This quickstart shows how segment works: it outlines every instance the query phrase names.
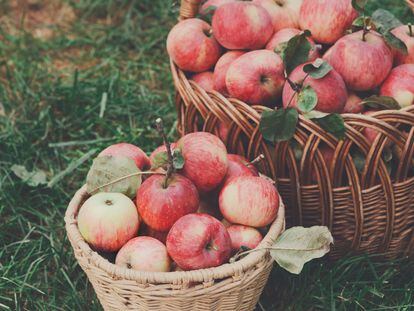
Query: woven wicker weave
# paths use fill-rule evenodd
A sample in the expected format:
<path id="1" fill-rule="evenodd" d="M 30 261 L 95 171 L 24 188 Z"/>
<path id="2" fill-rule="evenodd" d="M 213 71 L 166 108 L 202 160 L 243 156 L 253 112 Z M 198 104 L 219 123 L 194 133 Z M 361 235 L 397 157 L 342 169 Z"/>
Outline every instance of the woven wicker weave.
<path id="1" fill-rule="evenodd" d="M 146 310 L 163 311 L 192 310 L 196 311 L 207 310 L 218 311 L 253 310 L 259 298 L 272 267 L 273 261 L 266 250 L 262 250 L 251 253 L 237 262 L 220 266 L 215 268 L 182 272 L 155 273 L 147 272 L 140 272 L 116 266 L 92 250 L 82 237 L 78 229 L 76 218 L 78 210 L 88 196 L 85 185 L 75 195 L 69 205 L 65 217 L 67 234 L 74 250 L 75 256 L 91 282 L 101 303 L 105 310 Z M 258 248 L 267 247 L 280 235 L 284 228 L 284 207 L 281 202 L 277 218 L 262 241 Z"/>
<path id="2" fill-rule="evenodd" d="M 261 113 L 265 108 L 261 106 L 250 106 L 236 99 L 228 99 L 216 92 L 207 92 L 192 81 L 171 61 L 171 68 L 175 86 L 177 91 L 176 104 L 179 119 L 178 130 L 183 134 L 201 130 L 218 134 L 218 122 L 222 122 L 230 127 L 226 142 L 229 153 L 238 153 L 252 159 L 262 152 L 266 156 L 261 166 L 262 172 L 276 180 L 281 194 L 287 207 L 287 217 L 288 225 L 325 225 L 330 228 L 335 238 L 335 247 L 330 257 L 337 258 L 350 252 L 385 253 L 388 258 L 414 254 L 414 180 L 411 168 L 414 150 L 414 106 L 398 111 L 381 111 L 370 116 L 353 114 L 344 115 L 347 131 L 344 141 L 339 141 L 312 122 L 301 117 L 294 139 L 302 149 L 303 154 L 300 160 L 296 160 L 294 151 L 288 143 L 282 143 L 272 146 L 264 142 L 258 128 Z M 401 157 L 396 171 L 390 175 L 381 156 L 387 139 L 393 142 L 401 149 Z M 194 17 L 198 10 L 199 0 L 183 0 L 181 4 L 180 19 Z M 333 162 L 328 168 L 319 150 L 321 143 L 335 150 Z M 358 171 L 350 155 L 351 148 L 360 152 L 366 159 L 363 171 Z M 361 132 L 366 128 L 376 129 L 380 134 L 373 144 L 369 143 Z M 406 2 L 414 8 L 414 1 L 410 0 Z"/>

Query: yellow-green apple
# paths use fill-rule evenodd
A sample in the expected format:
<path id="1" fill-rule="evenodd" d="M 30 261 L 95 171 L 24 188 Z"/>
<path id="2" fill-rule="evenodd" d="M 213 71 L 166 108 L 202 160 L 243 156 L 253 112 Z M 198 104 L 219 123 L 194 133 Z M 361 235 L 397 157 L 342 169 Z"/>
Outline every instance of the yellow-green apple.
<path id="1" fill-rule="evenodd" d="M 213 91 L 214 89 L 214 85 L 213 72 L 211 71 L 208 71 L 204 72 L 193 75 L 191 79 L 194 81 L 201 87 L 206 91 Z"/>
<path id="2" fill-rule="evenodd" d="M 341 76 L 333 69 L 324 77 L 320 79 L 315 79 L 309 76 L 305 79 L 307 75 L 303 69 L 304 63 L 293 70 L 289 77 L 291 81 L 299 85 L 307 86 L 311 86 L 316 93 L 318 98 L 318 101 L 315 110 L 328 113 L 341 113 L 343 110 L 348 97 L 346 86 Z M 295 92 L 290 84 L 286 83 L 283 90 L 283 106 L 297 108 L 298 96 Z"/>
<path id="3" fill-rule="evenodd" d="M 140 170 L 144 170 L 150 167 L 150 161 L 148 156 L 138 147 L 134 145 L 127 143 L 119 143 L 110 146 L 103 150 L 98 156 L 124 156 L 132 159 Z"/>
<path id="4" fill-rule="evenodd" d="M 208 1 L 204 1 L 199 10 L 199 12 L 201 15 L 205 15 L 209 13 L 211 9 L 216 9 L 222 5 L 230 2 L 234 2 L 237 0 L 206 0 Z"/>
<path id="5" fill-rule="evenodd" d="M 394 50 L 395 62 L 397 65 L 404 64 L 414 64 L 414 33 L 413 26 L 403 25 L 392 30 L 392 33 L 398 38 L 404 42 L 407 47 L 407 54 L 403 53 L 403 52 L 398 50 Z"/>
<path id="6" fill-rule="evenodd" d="M 254 227 L 262 227 L 271 223 L 276 217 L 279 206 L 279 195 L 273 183 L 267 179 L 255 176 L 242 176 L 233 179 L 226 184 L 221 191 L 219 197 L 219 204 L 220 210 L 224 217 L 230 222 L 234 224 L 239 224 Z"/>
<path id="7" fill-rule="evenodd" d="M 223 224 L 212 216 L 205 214 L 189 214 L 179 219 L 171 229 L 167 237 L 167 248 L 168 252 L 177 265 L 184 270 L 190 270 L 201 269 L 219 266 L 228 261 L 231 253 L 231 242 L 229 234 Z"/>
<path id="8" fill-rule="evenodd" d="M 303 30 L 310 30 L 313 38 L 316 42 L 326 44 L 332 44 L 338 40 L 352 24 L 353 20 L 359 15 L 353 8 L 351 0 L 304 0 L 300 9 L 299 20 L 300 28 Z"/>
<path id="9" fill-rule="evenodd" d="M 364 37 L 363 31 L 359 31 L 345 36 L 338 40 L 325 54 L 323 58 L 328 61 L 343 78 L 348 88 L 357 91 L 368 91 L 380 86 L 388 75 L 392 68 L 393 60 L 393 56 L 391 51 L 380 34 L 373 31 L 368 32 Z"/>
<path id="10" fill-rule="evenodd" d="M 252 2 L 261 6 L 266 9 L 269 14 L 271 18 L 273 27 L 275 32 L 285 28 L 299 28 L 299 14 L 301 5 L 304 0 L 252 0 Z"/>
<path id="11" fill-rule="evenodd" d="M 250 249 L 256 248 L 262 240 L 263 238 L 262 234 L 255 228 L 247 226 L 241 225 L 230 225 L 227 229 L 231 239 L 232 248 L 233 252 L 237 252 L 241 247 L 246 247 Z"/>
<path id="12" fill-rule="evenodd" d="M 397 67 L 392 70 L 390 74 L 384 82 L 380 90 L 380 95 L 392 97 L 398 102 L 401 107 L 406 107 L 414 104 L 414 64 L 405 64 Z"/>
<path id="13" fill-rule="evenodd" d="M 291 38 L 300 34 L 301 32 L 302 31 L 294 28 L 285 28 L 275 33 L 267 44 L 266 49 L 270 50 L 275 51 L 275 49 L 280 49 L 283 43 L 287 43 Z M 311 49 L 309 53 L 308 61 L 313 61 L 319 58 L 319 48 L 311 38 L 307 38 L 307 39 L 311 45 Z"/>
<path id="14" fill-rule="evenodd" d="M 142 223 L 140 227 L 141 227 L 140 231 L 138 235 L 141 236 L 148 236 L 156 239 L 165 244 L 167 235 L 168 235 L 168 231 L 158 231 L 150 227 L 144 223 Z"/>
<path id="15" fill-rule="evenodd" d="M 243 176 L 258 176 L 258 173 L 254 174 L 250 167 L 248 167 L 248 162 L 245 158 L 235 154 L 228 154 L 228 168 L 226 176 L 221 184 L 225 185 L 231 180 L 236 177 Z"/>
<path id="16" fill-rule="evenodd" d="M 285 81 L 284 76 L 284 68 L 282 58 L 277 54 L 268 50 L 259 50 L 249 52 L 241 56 L 230 64 L 226 77 L 226 85 L 230 96 L 241 100 L 252 105 L 260 104 L 265 105 L 275 104 L 275 103 L 282 93 L 283 86 Z"/>
<path id="17" fill-rule="evenodd" d="M 364 109 L 363 105 L 361 105 L 362 100 L 359 96 L 352 92 L 349 95 L 344 108 L 343 113 L 362 113 Z"/>
<path id="18" fill-rule="evenodd" d="M 128 241 L 137 235 L 140 222 L 136 206 L 131 199 L 121 193 L 110 193 L 100 192 L 87 199 L 80 208 L 77 218 L 79 230 L 82 236 L 94 249 L 106 252 L 113 252 L 117 251 Z"/>
<path id="19" fill-rule="evenodd" d="M 168 53 L 176 65 L 183 70 L 193 72 L 201 72 L 209 70 L 218 60 L 221 54 L 221 47 L 211 33 L 211 28 L 209 24 L 202 20 L 195 18 L 184 20 L 175 25 L 170 32 L 167 39 L 167 47 Z"/>
<path id="20" fill-rule="evenodd" d="M 197 211 L 199 204 L 199 195 L 196 188 L 192 182 L 187 178 L 178 174 L 173 174 L 168 180 L 167 186 L 164 185 L 165 176 L 159 175 L 154 175 L 145 180 L 137 192 L 136 200 L 138 211 L 144 222 L 153 229 L 159 231 L 168 231 L 177 220 L 183 216 Z"/>
<path id="21" fill-rule="evenodd" d="M 119 251 L 115 260 L 116 265 L 130 269 L 147 272 L 169 272 L 171 268 L 171 260 L 169 256 L 165 245 L 158 240 L 154 238 L 146 236 L 139 236 L 127 242 Z"/>
<path id="22" fill-rule="evenodd" d="M 150 160 L 151 166 L 155 165 L 154 164 L 154 160 L 156 159 L 156 157 L 158 154 L 166 152 L 166 148 L 165 145 L 160 145 L 152 152 L 149 158 Z M 176 147 L 176 143 L 174 142 L 172 143 L 170 143 L 171 150 L 173 151 Z"/>
<path id="23" fill-rule="evenodd" d="M 273 29 L 270 16 L 264 8 L 250 2 L 236 1 L 219 6 L 213 15 L 212 24 L 213 32 L 214 36 L 221 45 L 228 49 L 241 50 L 245 49 L 252 50 L 263 48 L 272 35 L 273 33 Z"/>
<path id="24" fill-rule="evenodd" d="M 230 64 L 246 52 L 242 51 L 228 51 L 220 57 L 214 69 L 214 89 L 220 93 L 226 96 L 228 95 L 228 93 L 226 85 L 226 75 Z"/>
<path id="25" fill-rule="evenodd" d="M 201 193 L 205 193 L 210 191 L 217 187 L 221 183 L 225 176 L 228 168 L 228 164 L 226 147 L 218 137 L 206 132 L 197 132 L 185 135 L 177 142 L 177 148 L 180 149 L 185 161 L 185 163 L 181 173 L 192 181 Z"/>

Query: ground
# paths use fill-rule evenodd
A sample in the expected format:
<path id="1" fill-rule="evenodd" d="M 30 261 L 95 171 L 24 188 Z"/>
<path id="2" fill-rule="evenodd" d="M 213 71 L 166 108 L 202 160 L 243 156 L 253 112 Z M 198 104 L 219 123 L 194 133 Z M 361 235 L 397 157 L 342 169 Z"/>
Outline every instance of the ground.
<path id="1" fill-rule="evenodd" d="M 125 141 L 139 145 L 148 152 L 161 142 L 152 126 L 152 120 L 161 115 L 164 119 L 172 139 L 175 135 L 174 91 L 165 48 L 166 35 L 176 20 L 178 9 L 177 2 L 169 0 L 47 0 L 2 0 L 0 4 L 0 310 L 101 310 L 93 290 L 75 260 L 65 233 L 63 217 L 67 203 L 83 182 L 92 159 L 102 148 L 114 142 Z M 365 256 L 347 258 L 335 263 L 317 261 L 307 265 L 301 276 L 293 276 L 276 267 L 259 306 L 259 310 L 414 310 L 414 267 L 405 259 L 384 262 Z M 30 187 L 11 171 L 12 165 L 23 165 L 29 170 L 43 170 L 51 183 L 47 186 Z M 369 7 L 371 11 L 382 3 L 406 22 L 413 19 L 401 0 L 371 0 Z"/>

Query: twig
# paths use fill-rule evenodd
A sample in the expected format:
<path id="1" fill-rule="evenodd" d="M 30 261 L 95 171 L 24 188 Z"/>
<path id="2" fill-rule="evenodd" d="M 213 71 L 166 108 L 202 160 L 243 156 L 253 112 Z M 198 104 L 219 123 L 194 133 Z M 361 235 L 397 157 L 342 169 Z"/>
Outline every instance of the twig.
<path id="1" fill-rule="evenodd" d="M 158 118 L 156 121 L 157 130 L 163 140 L 163 142 L 166 148 L 168 160 L 167 172 L 166 173 L 163 185 L 164 189 L 168 187 L 168 181 L 174 171 L 173 156 L 170 143 L 169 142 L 165 133 L 162 119 Z"/>

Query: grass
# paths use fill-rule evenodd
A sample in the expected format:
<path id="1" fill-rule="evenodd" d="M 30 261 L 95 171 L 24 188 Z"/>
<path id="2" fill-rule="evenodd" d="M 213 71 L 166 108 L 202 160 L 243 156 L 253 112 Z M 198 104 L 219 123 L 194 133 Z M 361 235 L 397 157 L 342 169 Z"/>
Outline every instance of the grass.
<path id="1" fill-rule="evenodd" d="M 177 4 L 167 0 L 115 1 L 88 0 L 51 2 L 59 5 L 50 8 L 47 1 L 31 1 L 25 15 L 11 0 L 0 3 L 0 310 L 102 310 L 92 288 L 76 262 L 65 234 L 63 218 L 66 206 L 76 189 L 82 185 L 93 156 L 108 144 L 119 141 L 126 141 L 139 145 L 148 152 L 161 143 L 150 123 L 161 115 L 169 129 L 170 137 L 174 136 L 174 93 L 164 44 L 168 31 L 175 22 L 178 10 Z M 317 261 L 307 265 L 301 276 L 292 276 L 276 267 L 259 306 L 264 310 L 414 310 L 413 264 L 404 259 L 392 262 L 381 262 L 369 257 L 350 257 L 333 264 Z M 11 168 L 14 164 L 26 166 L 28 170 L 43 170 L 54 183 L 52 187 L 30 187 L 12 173 Z M 413 18 L 403 7 L 402 1 L 383 0 L 370 2 L 371 10 L 381 2 L 406 22 Z M 65 18 L 54 20 L 56 14 Z"/>

